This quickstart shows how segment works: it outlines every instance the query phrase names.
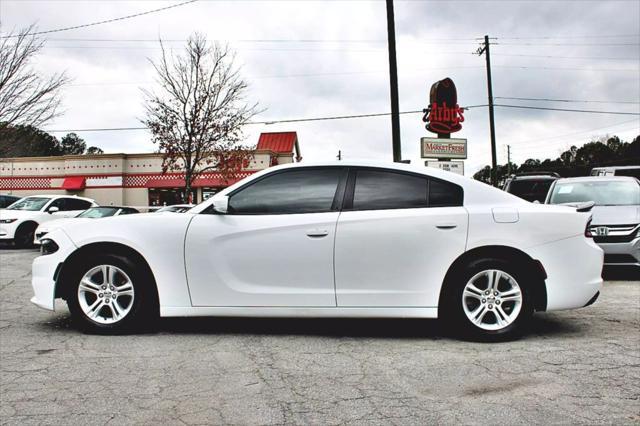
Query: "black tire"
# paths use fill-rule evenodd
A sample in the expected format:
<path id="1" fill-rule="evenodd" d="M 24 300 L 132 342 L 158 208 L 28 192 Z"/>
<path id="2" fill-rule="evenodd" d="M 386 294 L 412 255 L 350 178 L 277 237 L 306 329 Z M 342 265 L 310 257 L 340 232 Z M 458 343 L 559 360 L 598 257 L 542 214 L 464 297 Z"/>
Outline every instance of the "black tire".
<path id="1" fill-rule="evenodd" d="M 25 223 L 20 225 L 16 231 L 14 238 L 14 243 L 17 248 L 31 248 L 35 245 L 33 244 L 35 232 L 38 225 L 35 223 Z"/>
<path id="2" fill-rule="evenodd" d="M 93 256 L 79 261 L 65 283 L 66 299 L 74 324 L 84 332 L 100 334 L 119 334 L 131 332 L 148 331 L 151 327 L 154 318 L 157 314 L 157 298 L 153 286 L 153 279 L 146 269 L 124 257 L 110 254 Z M 101 299 L 112 306 L 105 304 L 102 308 L 98 308 L 103 315 L 95 320 L 89 317 L 82 308 L 80 299 L 79 290 L 82 278 L 91 270 L 102 265 L 114 266 L 124 272 L 129 279 L 133 289 L 133 296 L 129 300 L 131 304 L 130 310 L 118 321 L 106 324 L 102 322 L 113 312 L 111 308 L 116 299 Z M 119 304 L 123 300 L 127 301 L 127 296 L 120 296 Z M 103 277 L 103 273 L 97 273 L 98 281 Z M 100 295 L 101 298 L 106 296 L 108 289 Z M 118 272 L 118 277 L 122 280 L 124 276 Z"/>
<path id="3" fill-rule="evenodd" d="M 478 341 L 503 341 L 512 340 L 520 337 L 529 322 L 534 310 L 534 303 L 531 289 L 534 284 L 523 268 L 519 268 L 517 262 L 508 262 L 504 260 L 487 258 L 473 261 L 454 273 L 445 284 L 443 296 L 439 310 L 439 315 L 445 327 L 461 337 Z M 480 276 L 478 285 L 482 284 L 483 272 L 491 270 L 502 271 L 515 280 L 521 292 L 521 302 L 520 309 L 510 324 L 495 330 L 486 330 L 475 324 L 468 317 L 462 304 L 473 300 L 473 298 L 463 299 L 463 293 L 467 284 L 472 278 Z M 515 312 L 515 302 L 502 302 L 504 311 L 510 314 Z M 493 310 L 487 313 L 487 322 L 494 322 L 497 328 L 497 313 L 494 305 Z M 499 285 L 504 287 L 510 285 L 509 277 L 503 276 Z M 488 303 L 490 299 L 482 298 L 486 302 L 478 301 L 478 305 Z M 475 306 L 466 305 L 469 311 L 475 310 Z"/>

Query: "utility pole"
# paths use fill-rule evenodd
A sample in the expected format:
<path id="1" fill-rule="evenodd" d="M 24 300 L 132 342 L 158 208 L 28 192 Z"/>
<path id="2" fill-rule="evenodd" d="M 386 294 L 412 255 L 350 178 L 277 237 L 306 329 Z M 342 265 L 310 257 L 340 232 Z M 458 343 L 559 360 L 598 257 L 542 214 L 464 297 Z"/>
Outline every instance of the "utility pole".
<path id="1" fill-rule="evenodd" d="M 507 164 L 508 170 L 508 176 L 512 175 L 511 174 L 511 162 L 510 149 L 510 145 L 507 145 L 507 156 L 508 160 Z"/>
<path id="2" fill-rule="evenodd" d="M 389 66 L 390 90 L 391 111 L 392 131 L 392 140 L 393 162 L 401 162 L 401 146 L 400 133 L 399 110 L 399 102 L 397 68 L 394 13 L 393 0 L 386 0 L 388 40 Z"/>
<path id="3" fill-rule="evenodd" d="M 485 52 L 487 77 L 488 91 L 489 118 L 490 122 L 491 151 L 492 155 L 491 183 L 495 186 L 497 185 L 497 167 L 496 144 L 494 116 L 494 109 L 492 87 L 491 67 L 490 60 L 490 45 L 489 36 L 485 34 L 483 46 L 477 50 L 478 56 Z"/>

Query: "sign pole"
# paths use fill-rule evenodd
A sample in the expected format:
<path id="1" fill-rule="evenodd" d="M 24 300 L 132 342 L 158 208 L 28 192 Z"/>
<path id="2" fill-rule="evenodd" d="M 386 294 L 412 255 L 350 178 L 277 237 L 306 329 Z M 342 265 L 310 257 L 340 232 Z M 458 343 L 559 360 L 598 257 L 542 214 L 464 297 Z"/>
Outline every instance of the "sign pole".
<path id="1" fill-rule="evenodd" d="M 386 0 L 388 40 L 389 68 L 390 88 L 391 114 L 392 128 L 392 140 L 393 162 L 401 162 L 401 145 L 400 134 L 399 111 L 399 103 L 396 50 L 394 14 L 393 0 Z"/>

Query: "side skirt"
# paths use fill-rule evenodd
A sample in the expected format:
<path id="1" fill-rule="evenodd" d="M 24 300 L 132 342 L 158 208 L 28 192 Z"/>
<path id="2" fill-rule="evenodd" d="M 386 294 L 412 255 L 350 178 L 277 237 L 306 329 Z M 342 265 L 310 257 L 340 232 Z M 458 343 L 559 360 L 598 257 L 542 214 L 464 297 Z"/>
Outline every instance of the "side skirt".
<path id="1" fill-rule="evenodd" d="M 196 317 L 200 316 L 239 317 L 292 317 L 315 318 L 437 318 L 438 309 L 434 307 L 412 308 L 399 308 L 377 307 L 364 308 L 360 307 L 319 307 L 315 308 L 303 307 L 160 307 L 160 317 Z"/>

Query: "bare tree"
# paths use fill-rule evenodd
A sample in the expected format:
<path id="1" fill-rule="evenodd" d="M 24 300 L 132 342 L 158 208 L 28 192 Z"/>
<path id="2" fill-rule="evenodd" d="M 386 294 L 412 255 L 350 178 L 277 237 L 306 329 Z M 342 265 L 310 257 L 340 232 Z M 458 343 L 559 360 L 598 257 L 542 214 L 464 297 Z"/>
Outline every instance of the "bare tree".
<path id="1" fill-rule="evenodd" d="M 185 170 L 185 194 L 189 194 L 196 178 L 206 171 L 218 170 L 226 181 L 238 170 L 247 165 L 253 154 L 252 150 L 241 144 L 243 137 L 242 128 L 257 112 L 257 105 L 245 103 L 246 82 L 242 80 L 234 63 L 234 56 L 228 47 L 217 44 L 210 45 L 204 36 L 196 34 L 189 37 L 184 55 L 167 54 L 161 40 L 162 54 L 160 61 L 152 63 L 157 73 L 157 80 L 161 87 L 160 93 L 145 91 L 147 116 L 143 122 L 151 129 L 153 142 L 158 144 L 160 152 L 164 154 L 163 161 L 163 172 Z"/>
<path id="2" fill-rule="evenodd" d="M 54 74 L 48 78 L 43 78 L 31 68 L 30 63 L 36 54 L 42 49 L 44 41 L 30 33 L 36 28 L 32 25 L 24 29 L 6 34 L 0 38 L 0 128 L 17 125 L 31 125 L 37 127 L 47 122 L 59 114 L 60 97 L 60 89 L 69 81 L 64 73 Z"/>

